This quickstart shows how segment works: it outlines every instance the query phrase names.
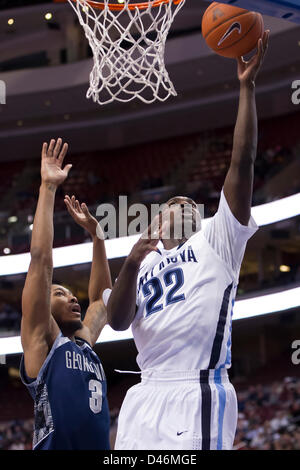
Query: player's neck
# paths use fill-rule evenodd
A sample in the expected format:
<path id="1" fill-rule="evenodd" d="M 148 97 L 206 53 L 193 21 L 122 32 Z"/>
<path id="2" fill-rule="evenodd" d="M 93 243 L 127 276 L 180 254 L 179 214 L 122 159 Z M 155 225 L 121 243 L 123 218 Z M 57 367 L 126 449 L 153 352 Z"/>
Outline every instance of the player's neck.
<path id="1" fill-rule="evenodd" d="M 170 250 L 180 245 L 186 241 L 188 239 L 184 238 L 181 238 L 183 239 L 163 239 L 162 242 L 165 250 Z"/>
<path id="2" fill-rule="evenodd" d="M 73 342 L 75 342 L 75 336 L 74 329 L 72 330 L 68 328 L 60 328 L 63 335 L 63 336 L 68 338 Z"/>

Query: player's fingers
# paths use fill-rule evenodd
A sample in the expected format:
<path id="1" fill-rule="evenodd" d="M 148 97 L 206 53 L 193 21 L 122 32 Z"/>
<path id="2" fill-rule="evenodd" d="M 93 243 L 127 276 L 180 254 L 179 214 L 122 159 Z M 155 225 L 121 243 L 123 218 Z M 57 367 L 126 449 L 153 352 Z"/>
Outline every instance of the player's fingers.
<path id="1" fill-rule="evenodd" d="M 63 170 L 66 175 L 67 176 L 68 176 L 70 169 L 71 171 L 72 165 L 73 164 L 69 164 L 65 166 L 64 170 Z"/>
<path id="2" fill-rule="evenodd" d="M 44 144 L 43 142 L 42 151 L 42 158 L 45 158 L 47 155 L 48 144 L 45 142 Z"/>
<path id="3" fill-rule="evenodd" d="M 53 155 L 54 148 L 55 146 L 55 141 L 56 143 L 55 139 L 51 139 L 47 152 L 47 156 L 50 157 L 54 156 Z"/>
<path id="4" fill-rule="evenodd" d="M 159 237 L 157 235 L 157 238 L 153 238 L 150 240 L 149 241 L 147 244 L 148 247 L 152 249 L 154 245 L 155 246 L 157 245 L 159 241 Z"/>
<path id="5" fill-rule="evenodd" d="M 163 230 L 163 225 L 161 224 L 159 228 L 159 234 L 158 232 L 159 238 L 160 240 L 162 238 Z"/>
<path id="6" fill-rule="evenodd" d="M 81 213 L 82 211 L 78 200 L 76 200 L 75 203 L 76 210 Z"/>
<path id="7" fill-rule="evenodd" d="M 264 32 L 263 39 L 264 46 L 267 46 L 268 44 L 268 42 L 270 34 L 270 30 L 267 30 Z"/>
<path id="8" fill-rule="evenodd" d="M 269 36 L 270 30 L 266 30 L 268 31 L 265 31 L 263 39 L 263 58 L 268 48 L 269 38 Z"/>
<path id="9" fill-rule="evenodd" d="M 86 216 L 90 216 L 90 214 L 88 208 L 85 203 L 82 203 L 81 206 L 82 211 Z"/>
<path id="10" fill-rule="evenodd" d="M 142 235 L 142 238 L 145 239 L 150 239 L 155 236 L 158 236 L 159 226 L 159 214 L 155 216 L 148 227 L 144 232 Z M 156 234 L 158 235 L 155 235 Z"/>
<path id="11" fill-rule="evenodd" d="M 65 203 L 68 208 L 72 208 L 73 209 L 69 199 L 68 200 L 66 196 L 64 199 L 64 201 Z"/>
<path id="12" fill-rule="evenodd" d="M 78 207 L 77 206 L 75 196 L 74 199 L 72 201 L 72 205 L 75 212 L 79 211 L 78 210 Z"/>
<path id="13" fill-rule="evenodd" d="M 61 147 L 62 143 L 62 139 L 60 138 L 59 137 L 54 148 L 53 153 L 53 157 L 56 158 L 58 157 Z"/>
<path id="14" fill-rule="evenodd" d="M 156 245 L 154 246 L 149 245 L 145 251 L 145 253 L 146 255 L 152 252 L 159 252 L 159 250 Z"/>
<path id="15" fill-rule="evenodd" d="M 263 51 L 263 47 L 262 40 L 260 37 L 257 44 L 257 51 L 255 55 L 249 60 L 249 65 L 255 64 L 257 65 L 261 62 Z"/>
<path id="16" fill-rule="evenodd" d="M 240 57 L 237 57 L 237 61 L 239 66 L 242 67 L 244 66 L 246 62 L 245 61 L 242 56 L 238 56 Z"/>
<path id="17" fill-rule="evenodd" d="M 261 38 L 258 43 L 258 48 L 256 54 L 252 56 L 250 60 L 247 62 L 247 66 L 257 68 L 261 62 L 262 60 L 262 47 Z"/>
<path id="18" fill-rule="evenodd" d="M 62 165 L 65 157 L 68 151 L 68 145 L 66 142 L 63 146 L 63 147 L 58 157 L 58 162 L 59 160 L 60 165 Z"/>
<path id="19" fill-rule="evenodd" d="M 156 235 L 159 239 L 159 233 L 160 235 L 162 225 L 163 217 L 163 213 L 161 212 L 159 212 L 158 216 L 157 214 L 157 219 L 155 220 L 154 225 L 155 237 Z"/>
<path id="20" fill-rule="evenodd" d="M 163 220 L 160 228 L 160 234 L 159 232 L 160 238 L 162 238 L 166 237 L 167 233 L 168 233 L 168 229 L 170 225 L 170 219 L 168 218 Z"/>
<path id="21" fill-rule="evenodd" d="M 266 45 L 265 38 L 265 34 L 262 39 L 261 37 L 260 44 L 260 59 L 262 60 L 264 56 Z"/>
<path id="22" fill-rule="evenodd" d="M 73 217 L 74 214 L 74 210 L 69 200 L 65 198 L 64 201 L 68 211 Z"/>

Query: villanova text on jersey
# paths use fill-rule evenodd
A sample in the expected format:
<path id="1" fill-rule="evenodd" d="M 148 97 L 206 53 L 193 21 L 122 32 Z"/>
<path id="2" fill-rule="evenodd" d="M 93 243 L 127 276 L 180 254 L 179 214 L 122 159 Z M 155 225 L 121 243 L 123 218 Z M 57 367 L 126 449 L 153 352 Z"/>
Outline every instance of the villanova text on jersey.
<path id="1" fill-rule="evenodd" d="M 107 399 L 107 387 L 105 375 L 102 365 L 97 355 L 92 349 L 89 344 L 77 337 L 75 343 L 60 333 L 56 339 L 36 379 L 32 380 L 27 377 L 24 364 L 24 360 L 22 356 L 20 371 L 22 380 L 28 389 L 34 401 L 34 411 L 35 419 L 33 445 L 33 450 L 109 450 L 109 411 Z"/>

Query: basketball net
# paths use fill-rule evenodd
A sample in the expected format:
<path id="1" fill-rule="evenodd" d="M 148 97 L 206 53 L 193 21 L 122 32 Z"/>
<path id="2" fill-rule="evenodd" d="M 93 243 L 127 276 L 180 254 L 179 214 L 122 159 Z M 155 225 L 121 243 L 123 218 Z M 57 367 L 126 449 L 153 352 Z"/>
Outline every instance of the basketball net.
<path id="1" fill-rule="evenodd" d="M 165 45 L 169 30 L 176 14 L 183 6 L 186 0 L 174 0 L 158 2 L 152 1 L 143 9 L 130 7 L 130 0 L 124 0 L 117 10 L 110 10 L 111 0 L 103 0 L 101 9 L 92 7 L 87 0 L 68 1 L 78 16 L 93 53 L 94 64 L 90 77 L 90 86 L 87 93 L 87 97 L 102 105 L 115 101 L 128 102 L 136 98 L 146 103 L 151 103 L 157 100 L 164 101 L 171 95 L 176 96 L 177 94 L 166 70 L 164 61 Z"/>

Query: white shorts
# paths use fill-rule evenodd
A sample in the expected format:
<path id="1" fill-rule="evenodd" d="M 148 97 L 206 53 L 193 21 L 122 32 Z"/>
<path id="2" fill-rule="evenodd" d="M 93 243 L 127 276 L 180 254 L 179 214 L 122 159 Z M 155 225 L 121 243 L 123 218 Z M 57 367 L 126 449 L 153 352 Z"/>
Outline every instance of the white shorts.
<path id="1" fill-rule="evenodd" d="M 229 381 L 226 369 L 221 370 L 191 371 L 142 371 L 142 381 L 128 390 L 120 411 L 115 449 L 120 450 L 228 450 L 232 449 L 237 423 L 237 400 L 235 390 Z"/>

